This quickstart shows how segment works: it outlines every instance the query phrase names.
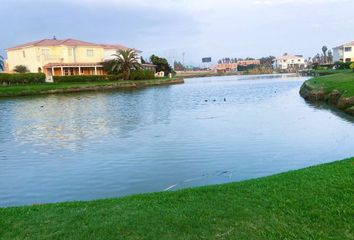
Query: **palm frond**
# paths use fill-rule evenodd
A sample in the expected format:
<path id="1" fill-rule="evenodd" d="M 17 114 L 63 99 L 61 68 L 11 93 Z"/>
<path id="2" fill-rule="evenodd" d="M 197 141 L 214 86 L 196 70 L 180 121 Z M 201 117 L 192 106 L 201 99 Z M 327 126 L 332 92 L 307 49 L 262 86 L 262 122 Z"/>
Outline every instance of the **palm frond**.
<path id="1" fill-rule="evenodd" d="M 125 80 L 129 79 L 130 71 L 132 70 L 139 69 L 143 66 L 139 63 L 139 57 L 137 53 L 132 49 L 128 49 L 126 50 L 119 50 L 117 54 L 112 55 L 114 58 L 111 71 L 114 72 L 118 73 L 122 73 Z"/>

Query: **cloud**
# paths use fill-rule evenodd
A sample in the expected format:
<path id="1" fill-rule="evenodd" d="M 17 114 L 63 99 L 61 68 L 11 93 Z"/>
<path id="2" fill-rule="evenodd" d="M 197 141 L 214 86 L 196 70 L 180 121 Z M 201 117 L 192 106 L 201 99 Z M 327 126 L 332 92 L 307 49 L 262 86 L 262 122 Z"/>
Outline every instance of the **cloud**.
<path id="1" fill-rule="evenodd" d="M 224 57 L 258 57 L 268 55 L 277 55 L 286 52 L 312 56 L 318 47 L 326 43 L 329 47 L 353 40 L 352 24 L 354 20 L 352 13 L 354 2 L 350 0 L 73 0 L 0 0 L 2 11 L 0 21 L 8 23 L 3 26 L 0 47 L 0 55 L 2 49 L 25 42 L 55 35 L 61 38 L 69 37 L 95 42 L 116 42 L 141 49 L 147 55 L 154 53 L 181 58 L 184 51 L 187 63 L 199 63 L 201 57 L 210 56 L 215 58 Z M 346 15 L 345 24 L 342 17 Z"/>

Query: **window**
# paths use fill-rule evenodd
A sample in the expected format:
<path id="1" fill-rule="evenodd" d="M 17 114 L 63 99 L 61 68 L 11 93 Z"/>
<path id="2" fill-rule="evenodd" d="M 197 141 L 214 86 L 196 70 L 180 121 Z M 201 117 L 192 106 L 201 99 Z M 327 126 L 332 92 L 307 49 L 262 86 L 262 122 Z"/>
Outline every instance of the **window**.
<path id="1" fill-rule="evenodd" d="M 49 49 L 42 49 L 42 55 L 43 55 L 45 60 L 48 60 L 49 58 L 50 52 L 49 54 Z"/>
<path id="2" fill-rule="evenodd" d="M 301 62 L 301 59 L 298 59 L 298 62 Z"/>
<path id="3" fill-rule="evenodd" d="M 345 52 L 351 52 L 352 51 L 352 47 L 345 47 Z"/>
<path id="4" fill-rule="evenodd" d="M 345 62 L 351 62 L 351 58 L 347 58 L 346 57 Z"/>
<path id="5" fill-rule="evenodd" d="M 94 55 L 94 50 L 92 49 L 87 49 L 87 57 L 93 57 Z"/>
<path id="6" fill-rule="evenodd" d="M 25 51 L 22 51 L 23 58 L 27 57 L 26 56 L 26 55 Z"/>

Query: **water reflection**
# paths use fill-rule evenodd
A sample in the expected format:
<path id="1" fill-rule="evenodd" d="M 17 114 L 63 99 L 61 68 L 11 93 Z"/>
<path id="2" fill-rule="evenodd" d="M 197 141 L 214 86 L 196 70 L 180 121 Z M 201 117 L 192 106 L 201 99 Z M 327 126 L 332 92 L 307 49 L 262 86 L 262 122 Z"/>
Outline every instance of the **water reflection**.
<path id="1" fill-rule="evenodd" d="M 170 109 L 169 94 L 168 87 L 163 91 L 154 89 L 135 91 L 126 91 L 113 98 L 114 93 L 104 94 L 58 95 L 47 96 L 43 102 L 43 98 L 23 99 L 16 101 L 16 104 L 11 104 L 2 112 L 7 112 L 9 118 L 7 123 L 11 123 L 13 138 L 19 145 L 32 144 L 38 147 L 45 147 L 41 151 L 62 149 L 75 150 L 85 147 L 83 143 L 90 140 L 103 138 L 108 135 L 112 135 L 118 138 L 127 138 L 131 136 L 130 134 L 138 128 L 141 122 L 145 123 L 142 125 L 155 124 L 163 120 L 167 125 Z M 0 134 L 7 131 L 9 126 L 8 124 L 0 124 Z M 6 120 L 3 116 L 0 121 L 4 122 Z M 160 101 L 164 98 L 164 102 Z"/>

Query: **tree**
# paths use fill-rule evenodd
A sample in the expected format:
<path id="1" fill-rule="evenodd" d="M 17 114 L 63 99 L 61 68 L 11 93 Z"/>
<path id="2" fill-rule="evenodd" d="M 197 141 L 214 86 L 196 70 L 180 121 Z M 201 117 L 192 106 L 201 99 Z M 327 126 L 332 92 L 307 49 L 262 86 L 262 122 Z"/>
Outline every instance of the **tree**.
<path id="1" fill-rule="evenodd" d="M 326 64 L 327 62 L 327 50 L 328 50 L 327 46 L 323 46 L 322 48 L 323 56 L 323 63 Z"/>
<path id="2" fill-rule="evenodd" d="M 23 65 L 18 65 L 14 67 L 13 71 L 19 73 L 28 73 L 29 71 L 27 67 Z"/>
<path id="3" fill-rule="evenodd" d="M 185 71 L 186 69 L 184 65 L 180 62 L 175 61 L 174 64 L 174 69 L 177 71 Z"/>
<path id="4" fill-rule="evenodd" d="M 316 54 L 312 60 L 313 63 L 316 64 L 320 64 L 321 59 L 320 54 Z"/>
<path id="5" fill-rule="evenodd" d="M 273 62 L 275 58 L 274 56 L 267 56 L 269 57 L 264 57 L 260 58 L 260 62 L 261 66 L 266 67 L 272 67 L 273 63 Z"/>
<path id="6" fill-rule="evenodd" d="M 125 80 L 129 80 L 130 76 L 131 70 L 135 70 L 143 68 L 142 67 L 138 60 L 139 59 L 137 54 L 133 49 L 130 49 L 126 50 L 119 50 L 118 54 L 111 55 L 115 57 L 116 58 L 112 60 L 111 64 L 111 72 L 114 73 L 122 73 L 124 81 Z"/>
<path id="7" fill-rule="evenodd" d="M 0 71 L 4 71 L 5 67 L 4 59 L 0 54 Z"/>
<path id="8" fill-rule="evenodd" d="M 169 64 L 167 60 L 168 59 L 157 57 L 159 56 L 153 55 L 150 58 L 150 62 L 151 60 L 152 64 L 156 65 L 156 71 L 159 72 L 163 71 L 164 72 L 166 76 L 171 73 L 172 73 L 172 68 Z"/>
<path id="9" fill-rule="evenodd" d="M 329 50 L 328 53 L 328 57 L 327 58 L 329 63 L 332 63 L 333 61 L 333 54 L 331 50 Z"/>
<path id="10" fill-rule="evenodd" d="M 141 56 L 141 62 L 142 64 L 146 64 L 147 63 L 145 59 Z"/>

